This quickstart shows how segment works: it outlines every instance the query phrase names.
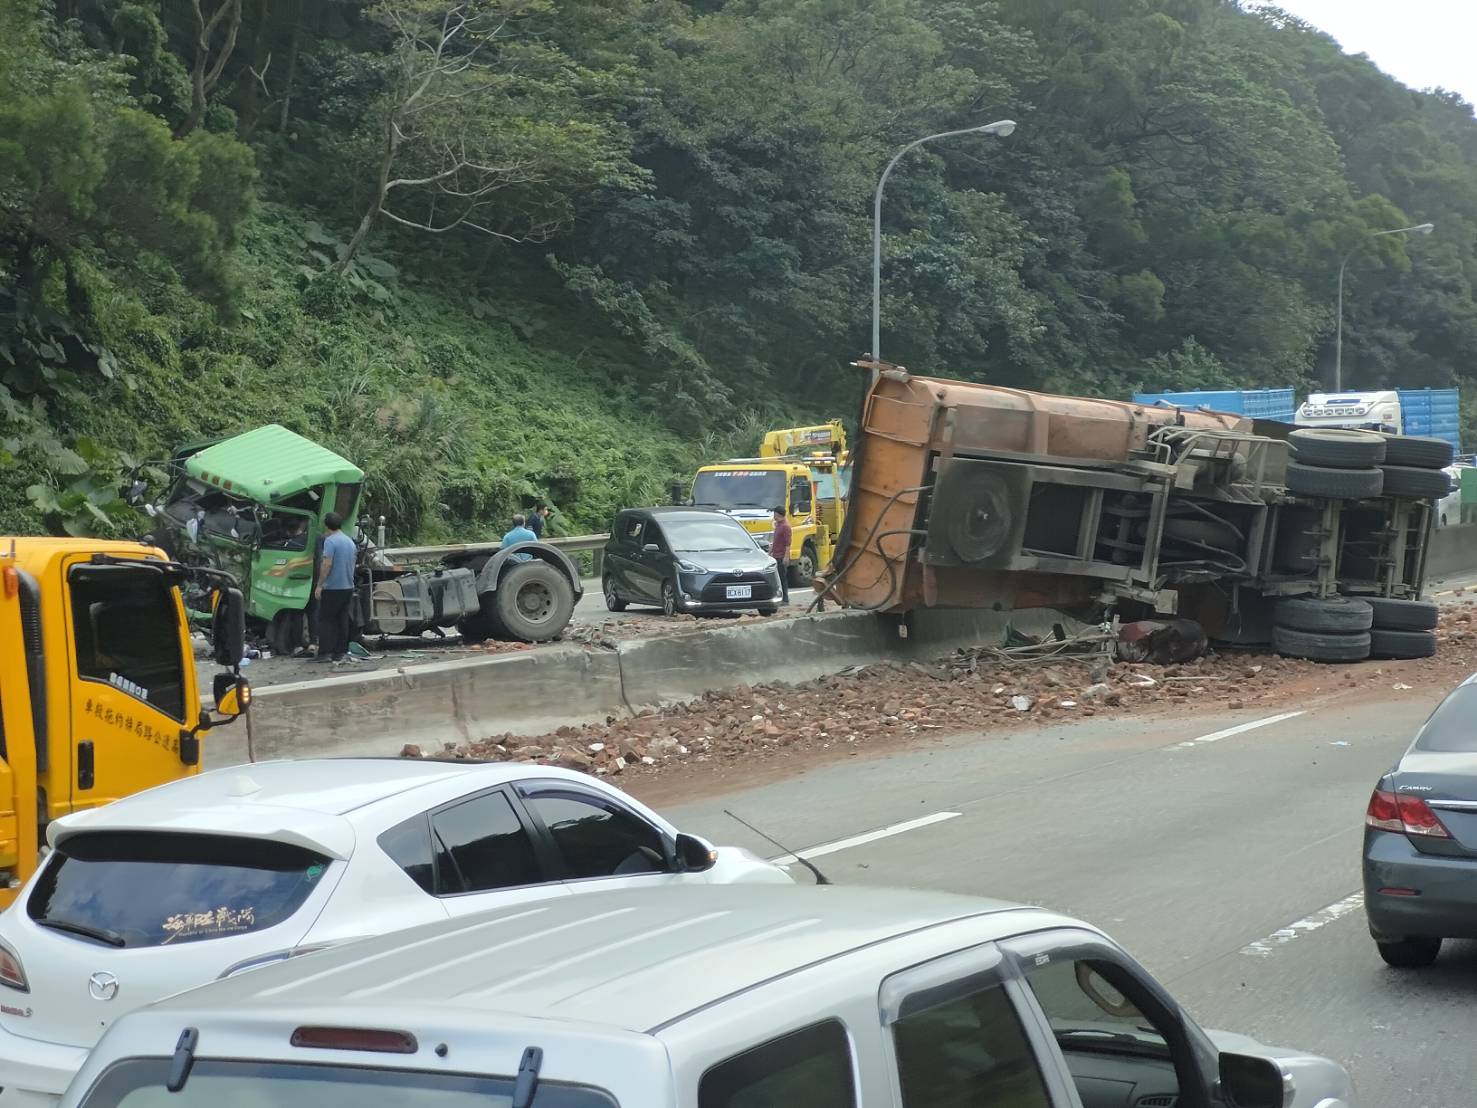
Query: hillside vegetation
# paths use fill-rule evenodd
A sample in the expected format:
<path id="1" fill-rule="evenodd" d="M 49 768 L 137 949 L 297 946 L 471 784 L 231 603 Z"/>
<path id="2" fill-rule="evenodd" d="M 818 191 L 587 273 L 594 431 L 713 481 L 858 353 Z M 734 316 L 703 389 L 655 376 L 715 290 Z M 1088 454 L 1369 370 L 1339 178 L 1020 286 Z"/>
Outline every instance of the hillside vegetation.
<path id="1" fill-rule="evenodd" d="M 758 429 L 775 420 L 853 414 L 870 323 L 870 201 L 879 170 L 901 145 L 923 135 L 1012 117 L 1020 127 L 1008 140 L 968 134 L 914 150 L 890 178 L 885 214 L 883 355 L 916 371 L 1115 397 L 1143 387 L 1315 385 L 1331 364 L 1335 273 L 1349 257 L 1344 366 L 1349 387 L 1468 385 L 1477 338 L 1477 120 L 1456 95 L 1408 90 L 1275 8 L 1207 0 L 0 0 L 0 531 L 138 529 L 117 493 L 125 473 L 181 443 L 276 420 L 338 448 L 370 472 L 370 507 L 400 539 L 496 534 L 512 511 L 546 495 L 564 532 L 601 529 L 615 506 L 663 497 L 667 482 L 714 456 L 753 449 Z M 1371 234 L 1430 220 L 1431 238 Z"/>

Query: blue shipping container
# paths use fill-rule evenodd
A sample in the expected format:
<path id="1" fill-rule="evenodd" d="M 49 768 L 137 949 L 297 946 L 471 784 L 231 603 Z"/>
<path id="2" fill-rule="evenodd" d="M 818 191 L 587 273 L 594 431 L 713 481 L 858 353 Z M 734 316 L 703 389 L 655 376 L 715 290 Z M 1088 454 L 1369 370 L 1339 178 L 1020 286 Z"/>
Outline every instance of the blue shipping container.
<path id="1" fill-rule="evenodd" d="M 1417 390 L 1399 390 L 1403 430 L 1405 434 L 1438 438 L 1451 442 L 1455 450 L 1460 454 L 1460 405 L 1458 389 L 1421 389 Z"/>
<path id="2" fill-rule="evenodd" d="M 1219 390 L 1137 393 L 1133 397 L 1134 402 L 1151 405 L 1161 402 L 1178 407 L 1201 408 L 1243 415 L 1255 419 L 1266 419 L 1292 423 L 1296 410 L 1296 401 L 1293 388 L 1281 389 Z"/>

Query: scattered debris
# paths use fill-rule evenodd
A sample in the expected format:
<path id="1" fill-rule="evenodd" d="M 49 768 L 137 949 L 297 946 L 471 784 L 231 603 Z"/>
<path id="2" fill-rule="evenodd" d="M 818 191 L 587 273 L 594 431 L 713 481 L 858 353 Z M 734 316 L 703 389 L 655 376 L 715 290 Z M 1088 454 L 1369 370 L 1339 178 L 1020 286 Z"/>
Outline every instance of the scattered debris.
<path id="1" fill-rule="evenodd" d="M 1162 665 L 1172 665 L 1187 662 L 1204 655 L 1209 642 L 1203 629 L 1196 621 L 1185 619 L 1167 620 L 1144 620 L 1123 624 L 1119 629 L 1117 650 L 1119 658 L 1125 661 L 1153 661 Z"/>

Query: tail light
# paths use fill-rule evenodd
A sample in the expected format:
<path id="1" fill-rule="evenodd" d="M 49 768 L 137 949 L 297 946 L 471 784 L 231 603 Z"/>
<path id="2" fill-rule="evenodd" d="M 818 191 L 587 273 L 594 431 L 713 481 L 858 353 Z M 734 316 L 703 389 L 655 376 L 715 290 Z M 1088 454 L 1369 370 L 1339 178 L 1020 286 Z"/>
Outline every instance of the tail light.
<path id="1" fill-rule="evenodd" d="M 25 974 L 19 958 L 10 948 L 0 942 L 0 984 L 24 992 L 29 992 L 29 987 Z"/>
<path id="2" fill-rule="evenodd" d="M 1371 796 L 1366 815 L 1366 825 L 1371 828 L 1436 838 L 1451 838 L 1450 834 L 1427 803 L 1419 797 L 1377 788 Z"/>

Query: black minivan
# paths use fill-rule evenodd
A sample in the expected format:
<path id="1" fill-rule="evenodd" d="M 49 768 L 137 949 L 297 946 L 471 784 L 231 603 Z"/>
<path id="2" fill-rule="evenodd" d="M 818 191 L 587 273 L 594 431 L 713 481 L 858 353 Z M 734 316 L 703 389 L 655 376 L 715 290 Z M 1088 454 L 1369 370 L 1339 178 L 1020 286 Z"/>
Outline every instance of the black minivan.
<path id="1" fill-rule="evenodd" d="M 682 507 L 627 509 L 617 513 L 604 552 L 602 583 L 608 609 L 619 612 L 631 604 L 660 606 L 667 615 L 752 609 L 769 616 L 778 611 L 781 593 L 776 562 L 737 521 L 722 512 Z"/>

